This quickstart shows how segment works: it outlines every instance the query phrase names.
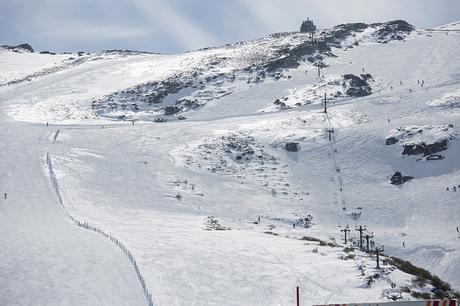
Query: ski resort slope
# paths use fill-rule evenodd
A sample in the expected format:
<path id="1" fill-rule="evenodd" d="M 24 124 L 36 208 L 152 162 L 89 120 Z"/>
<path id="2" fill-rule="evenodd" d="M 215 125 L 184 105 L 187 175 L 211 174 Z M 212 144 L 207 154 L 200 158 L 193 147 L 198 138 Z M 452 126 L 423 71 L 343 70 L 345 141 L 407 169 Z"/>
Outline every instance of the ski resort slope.
<path id="1" fill-rule="evenodd" d="M 118 252 L 117 248 L 106 241 L 101 241 L 96 235 L 77 228 L 66 218 L 58 203 L 56 195 L 45 172 L 45 157 L 47 148 L 51 145 L 49 138 L 51 132 L 44 127 L 13 122 L 1 114 L 1 140 L 2 146 L 0 162 L 1 171 L 0 184 L 2 190 L 0 228 L 2 247 L 0 251 L 0 305 L 145 305 L 135 274 L 122 254 Z M 7 199 L 2 195 L 7 192 Z"/>
<path id="2" fill-rule="evenodd" d="M 460 45 L 460 33 L 430 33 L 418 30 L 404 40 L 380 44 L 370 41 L 353 48 L 332 49 L 336 57 L 326 57 L 321 80 L 310 62 L 284 72 L 288 77 L 254 84 L 238 78 L 234 83 L 216 86 L 232 87 L 231 93 L 182 114 L 188 119 L 157 123 L 147 119 L 134 124 L 97 115 L 91 107 L 92 100 L 133 86 L 192 71 L 211 57 L 249 52 L 252 43 L 173 55 L 136 55 L 84 63 L 34 80 L 0 88 L 0 100 L 2 132 L 1 186 L 9 196 L 0 203 L 2 242 L 0 275 L 2 304 L 78 304 L 134 305 L 144 303 L 141 287 L 127 258 L 108 239 L 76 227 L 63 213 L 49 178 L 45 157 L 49 151 L 64 205 L 71 216 L 112 234 L 127 247 L 134 256 L 156 305 L 289 305 L 294 303 L 295 286 L 301 287 L 303 304 L 385 301 L 392 282 L 399 287 L 412 286 L 413 277 L 398 270 L 387 269 L 368 287 L 366 277 L 379 273 L 372 258 L 358 251 L 353 259 L 344 260 L 343 247 L 331 247 L 302 237 L 315 237 L 333 243 L 342 241 L 340 230 L 349 225 L 356 240 L 355 226 L 364 225 L 374 233 L 376 243 L 385 247 L 385 254 L 409 260 L 450 282 L 456 289 L 460 289 L 460 240 L 456 231 L 460 218 L 459 192 L 453 192 L 452 187 L 460 184 L 460 143 L 458 139 L 460 112 L 457 103 L 460 82 L 458 52 Z M 288 110 L 278 109 L 272 102 L 296 92 L 320 97 L 330 87 L 329 80 L 338 80 L 346 73 L 370 73 L 375 80 L 373 93 L 367 97 L 331 100 L 327 117 L 318 101 Z M 443 131 L 442 125 L 453 125 L 455 134 L 441 160 L 429 161 L 419 156 L 402 156 L 402 144 L 385 145 L 386 138 L 399 128 L 416 126 L 430 137 L 441 137 L 428 131 Z M 399 186 L 391 185 L 388 180 L 397 171 L 415 178 Z M 287 152 L 283 146 L 290 141 L 300 142 L 300 152 Z M 313 216 L 311 228 L 304 228 L 298 220 Z M 446 96 L 452 97 L 448 103 L 432 103 Z M 329 142 L 326 128 L 335 130 Z M 261 47 L 257 41 L 251 48 Z"/>

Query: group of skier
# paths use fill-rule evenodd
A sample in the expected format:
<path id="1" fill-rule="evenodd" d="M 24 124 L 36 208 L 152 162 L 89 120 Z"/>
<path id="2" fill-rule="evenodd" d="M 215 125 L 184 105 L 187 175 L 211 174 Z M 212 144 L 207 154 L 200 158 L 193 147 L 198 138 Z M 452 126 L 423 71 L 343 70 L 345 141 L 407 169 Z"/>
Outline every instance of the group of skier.
<path id="1" fill-rule="evenodd" d="M 447 186 L 446 191 L 451 191 L 456 192 L 458 188 L 459 192 L 460 190 L 460 184 L 457 186 L 454 185 L 454 186 L 450 188 L 448 187 Z"/>

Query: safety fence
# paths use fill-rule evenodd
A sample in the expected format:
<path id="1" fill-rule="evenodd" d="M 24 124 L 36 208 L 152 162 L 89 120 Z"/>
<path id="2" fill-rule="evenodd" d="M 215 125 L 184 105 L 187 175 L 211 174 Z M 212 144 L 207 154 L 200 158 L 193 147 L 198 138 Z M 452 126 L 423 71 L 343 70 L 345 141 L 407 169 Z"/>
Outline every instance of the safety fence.
<path id="1" fill-rule="evenodd" d="M 147 287 L 143 276 L 140 270 L 135 258 L 125 245 L 110 233 L 107 233 L 101 229 L 95 226 L 91 225 L 87 222 L 83 222 L 73 217 L 69 212 L 63 202 L 57 181 L 55 174 L 53 170 L 51 158 L 48 151 L 46 158 L 50 179 L 54 189 L 56 193 L 60 204 L 66 216 L 77 226 L 84 229 L 97 233 L 105 238 L 109 239 L 112 242 L 126 255 L 134 269 L 143 290 L 144 295 L 149 306 L 154 306 L 153 298 Z"/>

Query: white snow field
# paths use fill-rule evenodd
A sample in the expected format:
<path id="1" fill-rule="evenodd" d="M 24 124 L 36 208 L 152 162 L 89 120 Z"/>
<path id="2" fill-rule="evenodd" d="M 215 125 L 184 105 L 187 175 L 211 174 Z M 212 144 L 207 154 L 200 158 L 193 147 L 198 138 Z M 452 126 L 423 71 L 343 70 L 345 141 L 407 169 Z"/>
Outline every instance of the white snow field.
<path id="1" fill-rule="evenodd" d="M 0 87 L 1 193 L 7 192 L 7 199 L 0 199 L 0 305 L 128 305 L 147 304 L 140 277 L 156 305 L 294 305 L 296 285 L 301 289 L 301 305 L 337 303 L 389 301 L 387 296 L 403 291 L 404 287 L 429 293 L 431 285 L 416 287 L 411 276 L 387 264 L 376 270 L 374 257 L 363 252 L 344 250 L 341 231 L 347 224 L 356 242 L 355 226 L 365 225 L 386 255 L 406 259 L 449 282 L 456 290 L 460 289 L 460 237 L 456 229 L 460 224 L 460 108 L 457 100 L 460 86 L 460 33 L 414 31 L 404 39 L 380 43 L 374 42 L 371 29 L 352 37 L 360 41 L 356 47 L 331 48 L 334 56 L 323 55 L 324 66 L 318 79 L 314 61 L 304 61 L 267 78 L 254 73 L 267 59 L 276 58 L 276 50 L 301 45 L 308 39 L 303 34 L 289 33 L 244 43 L 174 55 L 134 54 L 113 54 L 99 60 L 90 60 L 24 81 Z M 333 94 L 341 88 L 343 74 L 372 74 L 372 94 L 361 97 Z M 7 82 L 29 68 L 31 72 L 40 70 L 30 54 L 0 54 L 0 72 L 8 71 Z M 423 146 L 446 140 L 440 160 L 429 160 L 430 154 L 402 155 L 404 145 Z M 173 90 L 161 102 L 137 103 L 171 85 L 163 80 L 194 78 L 194 72 L 202 78 Z M 162 112 L 181 98 L 196 101 L 195 106 L 170 115 Z M 397 171 L 414 178 L 401 185 L 390 185 L 390 177 Z M 112 236 L 113 240 L 81 227 L 86 222 Z M 134 258 L 139 274 L 135 271 L 133 263 L 114 242 L 116 237 Z M 325 90 L 328 94 L 328 116 L 322 113 L 321 98 Z M 284 147 L 287 142 L 299 142 L 301 150 L 288 153 Z M 386 139 L 392 135 L 399 141 L 386 146 Z M 401 292 L 403 300 L 415 300 L 409 293 Z M 329 141 L 327 129 L 334 131 Z M 312 241 L 311 236 L 325 242 Z"/>

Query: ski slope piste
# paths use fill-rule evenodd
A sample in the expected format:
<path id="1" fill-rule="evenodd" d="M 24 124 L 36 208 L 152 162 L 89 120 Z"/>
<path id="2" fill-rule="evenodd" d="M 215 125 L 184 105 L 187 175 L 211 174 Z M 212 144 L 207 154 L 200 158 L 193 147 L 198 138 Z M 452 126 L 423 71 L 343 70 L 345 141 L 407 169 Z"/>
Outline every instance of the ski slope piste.
<path id="1" fill-rule="evenodd" d="M 68 54 L 40 54 L 23 45 L 0 49 L 0 238 L 0 305 L 236 305 L 259 306 L 296 305 L 292 291 L 301 288 L 300 305 L 315 305 L 444 299 L 458 299 L 460 287 L 460 146 L 459 137 L 460 115 L 460 35 L 458 22 L 439 27 L 437 31 L 418 29 L 403 20 L 375 24 L 353 23 L 316 31 L 313 38 L 302 32 L 277 33 L 259 39 L 169 55 L 130 51 L 81 52 Z"/>

